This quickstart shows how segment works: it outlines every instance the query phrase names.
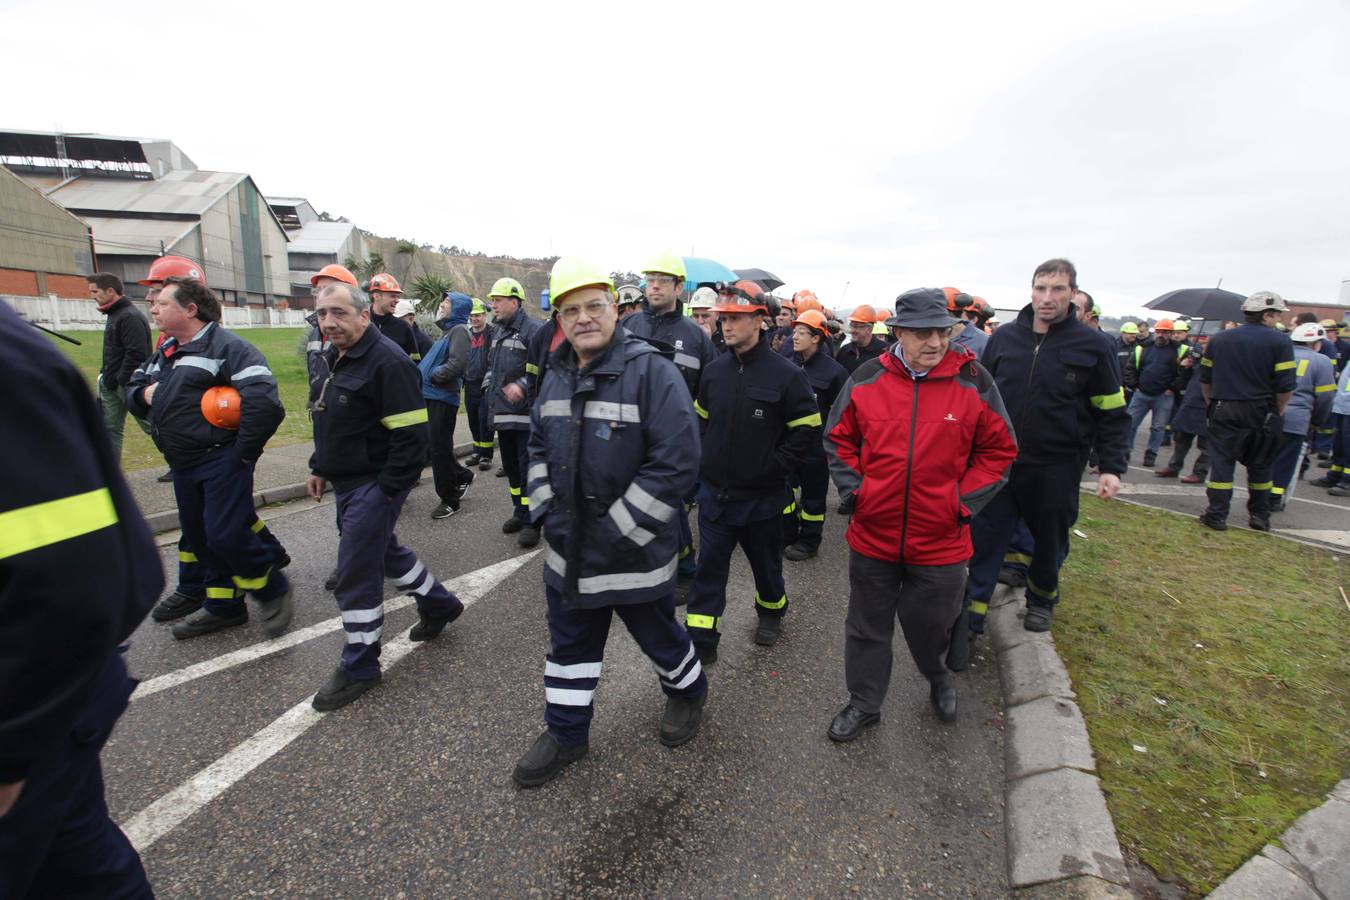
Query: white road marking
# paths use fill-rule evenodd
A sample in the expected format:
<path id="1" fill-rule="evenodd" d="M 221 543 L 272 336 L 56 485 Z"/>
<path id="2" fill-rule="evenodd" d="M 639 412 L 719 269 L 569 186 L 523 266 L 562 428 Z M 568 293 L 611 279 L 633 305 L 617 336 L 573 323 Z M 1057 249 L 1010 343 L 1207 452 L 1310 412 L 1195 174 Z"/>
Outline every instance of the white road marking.
<path id="1" fill-rule="evenodd" d="M 1122 482 L 1119 493 L 1137 496 L 1166 496 L 1189 495 L 1201 500 L 1206 499 L 1203 485 L 1188 486 L 1176 484 L 1159 483 L 1155 484 L 1136 482 Z M 1298 502 L 1346 511 L 1350 511 L 1350 506 L 1309 499 L 1296 495 L 1287 499 L 1291 502 Z M 1082 490 L 1095 493 L 1096 481 L 1079 483 Z M 1234 489 L 1235 495 L 1247 495 L 1247 489 L 1235 484 Z"/>
<path id="2" fill-rule="evenodd" d="M 1350 548 L 1350 531 L 1344 530 L 1290 529 L 1275 529 L 1278 533 L 1290 535 L 1308 540 L 1322 542 Z"/>
<path id="3" fill-rule="evenodd" d="M 222 757 L 135 815 L 121 826 L 133 846 L 142 853 L 175 828 L 288 745 L 327 715 L 316 711 L 311 706 L 312 694 L 231 750 Z M 536 550 L 458 577 L 445 584 L 456 592 L 466 607 L 474 603 L 490 589 L 541 551 Z M 420 645 L 409 640 L 406 632 L 383 646 L 381 656 L 383 667 L 388 670 Z"/>
<path id="4" fill-rule="evenodd" d="M 279 652 L 342 628 L 342 619 L 338 616 L 283 635 L 277 638 L 257 643 L 226 654 L 149 679 L 138 685 L 132 699 L 141 700 L 167 689 Z M 480 596 L 486 589 L 509 575 L 540 551 L 536 550 L 528 554 L 511 558 L 443 582 L 446 588 L 459 596 L 466 605 L 470 602 L 465 596 Z M 386 615 L 413 604 L 416 599 L 411 595 L 400 595 L 384 602 Z"/>

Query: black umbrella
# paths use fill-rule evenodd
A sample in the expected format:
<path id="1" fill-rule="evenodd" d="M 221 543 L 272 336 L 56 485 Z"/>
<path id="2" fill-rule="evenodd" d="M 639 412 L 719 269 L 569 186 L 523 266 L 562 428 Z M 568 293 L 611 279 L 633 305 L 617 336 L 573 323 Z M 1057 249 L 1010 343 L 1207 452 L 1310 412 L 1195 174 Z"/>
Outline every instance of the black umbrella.
<path id="1" fill-rule="evenodd" d="M 1199 319 L 1227 321 L 1242 321 L 1241 303 L 1246 299 L 1243 295 L 1217 288 L 1193 288 L 1170 291 L 1145 304 L 1146 308 L 1162 310 Z"/>
<path id="2" fill-rule="evenodd" d="M 784 281 L 771 273 L 759 268 L 734 269 L 740 278 L 756 282 L 766 291 L 771 291 L 785 284 Z"/>

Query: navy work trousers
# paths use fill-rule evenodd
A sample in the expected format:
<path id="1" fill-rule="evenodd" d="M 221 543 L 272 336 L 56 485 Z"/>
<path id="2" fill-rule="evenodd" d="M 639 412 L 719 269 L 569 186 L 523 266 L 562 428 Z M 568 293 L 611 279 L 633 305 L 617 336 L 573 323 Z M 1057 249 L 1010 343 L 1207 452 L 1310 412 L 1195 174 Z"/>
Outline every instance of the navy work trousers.
<path id="1" fill-rule="evenodd" d="M 0 820 L 0 897 L 7 898 L 149 898 L 154 897 L 139 857 L 124 834 L 108 816 L 99 753 L 125 708 L 136 682 L 129 678 L 120 653 L 112 651 L 95 683 L 95 691 L 65 742 L 31 772 L 12 810 Z"/>
<path id="2" fill-rule="evenodd" d="M 756 587 L 755 603 L 757 613 L 762 616 L 785 616 L 788 606 L 782 570 L 782 547 L 783 533 L 781 517 L 773 513 L 760 519 L 744 520 L 738 516 L 737 504 L 764 506 L 763 501 L 753 500 L 718 504 L 705 486 L 698 502 L 700 534 L 697 571 L 689 593 L 686 623 L 694 643 L 704 646 L 716 646 L 720 638 L 719 630 L 720 620 L 726 606 L 726 591 L 732 554 L 738 544 L 744 552 L 751 567 Z"/>
<path id="3" fill-rule="evenodd" d="M 204 597 L 206 587 L 201 565 L 196 554 L 191 549 L 181 531 L 178 543 L 178 579 L 175 591 L 186 596 L 197 597 Z M 266 544 L 271 547 L 279 559 L 285 552 L 284 547 L 254 511 L 249 528 Z"/>
<path id="4" fill-rule="evenodd" d="M 374 480 L 336 494 L 340 531 L 335 597 L 340 608 L 346 639 L 340 664 L 354 680 L 374 679 L 379 671 L 380 640 L 384 622 L 384 581 L 386 577 L 395 581 L 396 585 L 414 595 L 419 613 L 440 617 L 461 605 L 457 597 L 442 586 L 410 550 L 399 543 L 394 529 L 409 491 L 404 490 L 391 499 Z"/>
<path id="5" fill-rule="evenodd" d="M 653 602 L 586 609 L 565 607 L 561 593 L 546 585 L 550 649 L 545 666 L 546 722 L 549 730 L 561 746 L 574 746 L 587 743 L 590 723 L 593 716 L 593 697 L 598 684 L 612 616 L 617 614 L 656 671 L 662 690 L 669 696 L 695 699 L 707 693 L 707 679 L 687 633 L 675 618 L 673 595 Z"/>
<path id="6" fill-rule="evenodd" d="M 469 424 L 474 452 L 482 460 L 492 459 L 493 454 L 493 431 L 489 417 L 490 403 L 484 403 L 481 387 L 471 387 L 466 383 L 464 390 L 465 413 Z"/>
<path id="7" fill-rule="evenodd" d="M 1083 466 L 1078 459 L 1048 464 L 1013 464 L 1009 482 L 972 521 L 971 529 L 974 548 L 967 591 L 970 602 L 970 629 L 981 633 L 989 601 L 996 586 L 998 574 L 1019 519 L 1025 522 L 1034 543 L 1027 575 L 1027 599 L 1029 605 L 1052 606 L 1059 600 L 1059 568 L 1068 552 L 1068 534 L 1077 518 L 1079 506 L 1079 482 Z"/>
<path id="8" fill-rule="evenodd" d="M 188 547 L 202 567 L 201 575 L 206 597 L 203 608 L 218 616 L 235 616 L 244 608 L 243 594 L 250 591 L 259 601 L 271 601 L 284 594 L 289 587 L 285 574 L 275 568 L 279 558 L 279 545 L 268 545 L 250 525 L 256 518 L 253 503 L 253 465 L 241 461 L 232 447 L 221 447 L 193 467 L 173 470 L 174 488 L 182 531 Z"/>
<path id="9" fill-rule="evenodd" d="M 530 520 L 528 498 L 524 493 L 525 477 L 528 465 L 528 443 L 530 432 L 526 430 L 501 430 L 497 434 L 502 456 L 502 464 L 507 476 L 514 517 L 528 525 Z"/>

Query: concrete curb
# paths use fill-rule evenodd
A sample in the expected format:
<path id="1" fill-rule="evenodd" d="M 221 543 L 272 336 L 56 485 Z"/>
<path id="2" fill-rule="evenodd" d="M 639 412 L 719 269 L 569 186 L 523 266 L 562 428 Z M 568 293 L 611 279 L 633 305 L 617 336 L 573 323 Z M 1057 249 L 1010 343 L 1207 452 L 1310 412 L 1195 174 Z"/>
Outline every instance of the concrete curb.
<path id="1" fill-rule="evenodd" d="M 255 508 L 302 498 L 306 496 L 306 483 L 300 482 L 266 489 L 254 493 L 253 500 Z M 145 519 L 152 533 L 156 534 L 180 528 L 177 508 L 145 515 Z M 472 442 L 455 445 L 454 451 L 457 457 L 467 456 L 472 450 Z"/>
<path id="2" fill-rule="evenodd" d="M 1246 900 L 1251 897 L 1266 900 L 1323 900 L 1327 898 L 1350 898 L 1350 779 L 1345 779 L 1336 786 L 1323 804 L 1300 817 L 1279 839 L 1281 846 L 1267 845 L 1220 885 L 1210 896 L 1214 900 Z"/>
<path id="3" fill-rule="evenodd" d="M 1027 632 L 1022 626 L 1022 594 L 1000 586 L 992 601 L 987 623 L 991 642 L 997 654 L 1008 728 L 1005 744 L 1006 822 L 1009 882 L 1019 896 L 1035 898 L 1131 898 L 1128 873 L 1098 778 L 1084 720 L 1067 672 L 1057 653 L 1051 634 Z"/>

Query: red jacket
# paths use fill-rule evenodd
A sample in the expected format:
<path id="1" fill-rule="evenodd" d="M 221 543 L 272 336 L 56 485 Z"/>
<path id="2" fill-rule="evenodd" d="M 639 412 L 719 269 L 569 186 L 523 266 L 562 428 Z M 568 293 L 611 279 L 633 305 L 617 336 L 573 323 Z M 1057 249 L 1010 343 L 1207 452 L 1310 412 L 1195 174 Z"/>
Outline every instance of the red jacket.
<path id="1" fill-rule="evenodd" d="M 872 559 L 920 565 L 945 565 L 966 561 L 973 554 L 968 522 L 1003 485 L 1017 452 L 1016 440 L 994 380 L 969 351 L 953 344 L 941 362 L 917 382 L 892 350 L 859 366 L 833 406 L 824 439 L 832 476 L 842 495 L 857 494 L 856 507 L 846 534 L 851 549 Z"/>

